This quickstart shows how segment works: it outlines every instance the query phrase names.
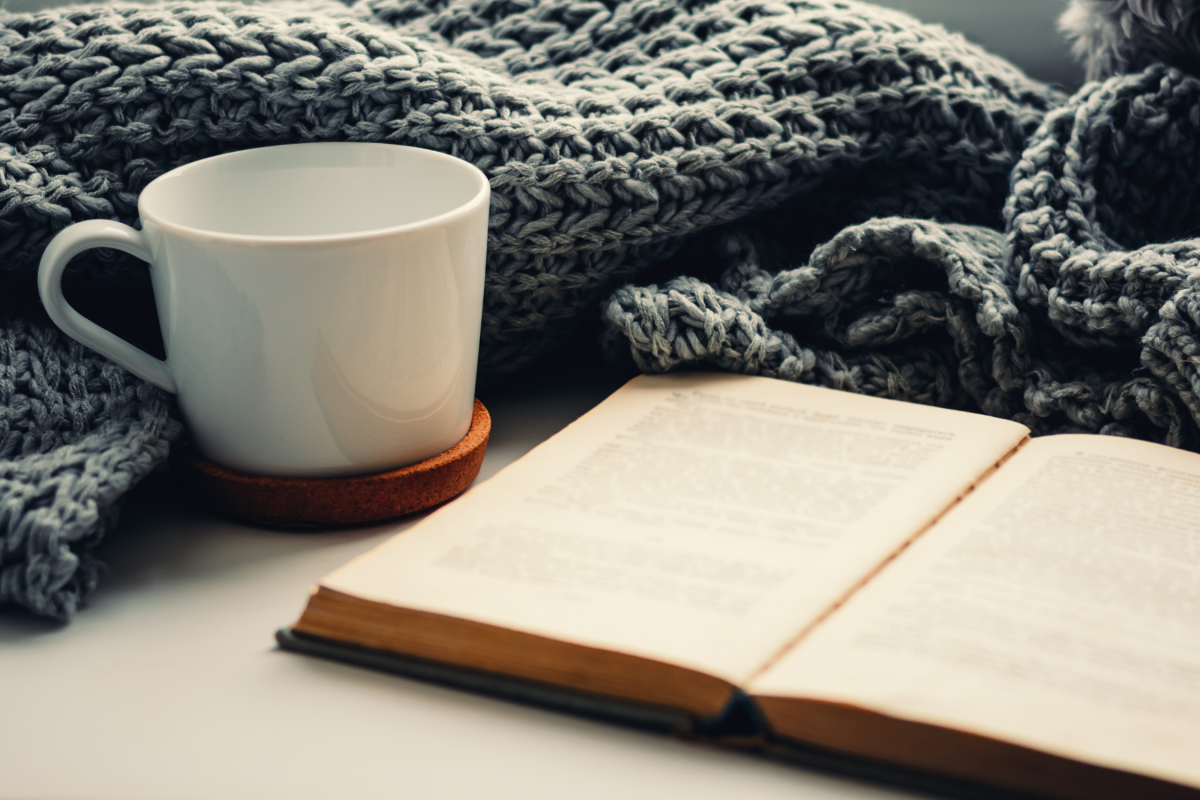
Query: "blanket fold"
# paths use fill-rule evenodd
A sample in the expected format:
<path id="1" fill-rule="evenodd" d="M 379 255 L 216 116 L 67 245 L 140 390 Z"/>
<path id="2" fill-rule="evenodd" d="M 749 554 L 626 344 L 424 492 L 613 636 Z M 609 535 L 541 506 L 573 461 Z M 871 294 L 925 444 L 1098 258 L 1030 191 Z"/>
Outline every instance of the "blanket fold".
<path id="1" fill-rule="evenodd" d="M 1200 147 L 1200 80 L 1164 66 L 1090 85 L 1047 116 L 1017 162 L 1004 212 L 1007 235 L 987 228 L 892 217 L 848 227 L 798 265 L 777 259 L 775 270 L 764 267 L 764 253 L 788 251 L 788 241 L 776 229 L 754 238 L 743 229 L 718 232 L 709 248 L 725 258 L 717 286 L 681 277 L 662 285 L 620 288 L 606 303 L 607 345 L 613 354 L 628 352 L 645 372 L 706 366 L 774 376 L 887 397 L 961 408 L 1019 420 L 1037 433 L 1084 432 L 1129 435 L 1194 449 L 1200 441 L 1199 241 L 1185 238 L 1198 229 L 1200 206 L 1193 202 Z"/>

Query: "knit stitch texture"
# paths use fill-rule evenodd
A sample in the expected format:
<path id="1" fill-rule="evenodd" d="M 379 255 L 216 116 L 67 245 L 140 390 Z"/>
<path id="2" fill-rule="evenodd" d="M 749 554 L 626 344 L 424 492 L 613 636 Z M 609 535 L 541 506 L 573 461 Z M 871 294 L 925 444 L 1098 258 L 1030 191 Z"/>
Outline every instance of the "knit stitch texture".
<path id="1" fill-rule="evenodd" d="M 1161 67 L 1087 87 L 1070 100 L 939 27 L 852 0 L 359 0 L 282 0 L 254 5 L 206 2 L 72 7 L 33 15 L 0 14 L 0 289 L 17 305 L 30 300 L 35 266 L 49 238 L 68 223 L 97 217 L 136 223 L 136 197 L 149 181 L 176 165 L 231 149 L 304 141 L 385 141 L 449 152 L 483 168 L 493 187 L 480 367 L 483 381 L 501 379 L 567 339 L 573 325 L 603 313 L 606 351 L 649 371 L 703 366 L 769 375 L 1020 419 L 1038 432 L 1077 430 L 1133 435 L 1195 448 L 1200 414 L 1196 224 L 1193 181 L 1200 152 L 1200 90 L 1195 79 Z M 96 582 L 91 549 L 112 523 L 121 494 L 162 459 L 177 430 L 163 397 L 43 325 L 11 317 L 0 321 L 7 374 L 0 386 L 5 442 L 0 527 L 0 600 L 66 619 Z M 68 271 L 76 291 L 145 281 L 145 267 L 120 255 L 97 250 Z"/>
<path id="2" fill-rule="evenodd" d="M 942 30 L 893 11 L 838 0 L 590 1 L 571 0 L 362 0 L 349 8 L 331 3 L 88 6 L 3 19 L 0 38 L 0 157 L 7 179 L 0 193 L 0 262 L 13 280 L 29 276 L 48 238 L 65 224 L 98 216 L 135 222 L 137 194 L 151 179 L 182 162 L 230 148 L 313 140 L 383 141 L 441 150 L 473 162 L 491 177 L 493 197 L 481 358 L 484 381 L 507 375 L 550 346 L 609 290 L 674 250 L 683 237 L 804 194 L 843 224 L 885 212 L 998 223 L 1009 175 L 1025 139 L 1057 96 L 1008 65 Z M 120 260 L 92 264 L 87 274 L 109 280 L 145 271 Z"/>
<path id="3" fill-rule="evenodd" d="M 180 164 L 231 149 L 304 141 L 382 141 L 442 150 L 473 162 L 488 174 L 493 188 L 481 353 L 482 380 L 505 377 L 555 345 L 614 288 L 677 251 L 690 235 L 787 203 L 811 237 L 886 212 L 998 225 L 1010 174 L 1027 138 L 1060 96 L 960 38 L 901 14 L 846 0 L 361 0 L 349 6 L 327 0 L 285 1 L 255 5 L 205 2 L 71 7 L 32 15 L 0 14 L 0 289 L 14 304 L 31 303 L 35 267 L 51 235 L 74 221 L 107 217 L 136 225 L 137 194 L 155 177 Z M 92 549 L 113 522 L 120 495 L 162 460 L 177 429 L 163 396 L 37 322 L 0 322 L 5 339 L 3 483 L 0 488 L 0 599 L 57 618 L 69 618 L 97 581 Z M 146 281 L 145 267 L 119 253 L 92 251 L 67 270 L 76 292 Z"/>
<path id="4" fill-rule="evenodd" d="M 96 585 L 99 568 L 92 551 L 115 521 L 119 499 L 166 457 L 170 440 L 177 436 L 180 424 L 169 418 L 163 394 L 43 323 L 33 323 L 17 317 L 0 327 L 0 532 L 0 604 L 18 603 L 41 615 L 68 620 Z"/>
<path id="5" fill-rule="evenodd" d="M 715 285 L 691 276 L 616 292 L 604 307 L 610 351 L 628 354 L 646 372 L 701 366 L 779 377 L 874 395 L 972 410 L 1022 421 L 1037 433 L 1088 432 L 1135 436 L 1196 450 L 1200 439 L 1200 243 L 1191 236 L 1200 224 L 1195 177 L 1200 166 L 1200 80 L 1165 67 L 1089 85 L 1046 117 L 1012 174 L 1013 187 L 1004 209 L 1006 235 L 986 228 L 891 217 L 851 226 L 801 260 L 788 251 L 789 238 L 763 222 L 713 234 L 702 248 L 718 256 L 711 268 Z"/>

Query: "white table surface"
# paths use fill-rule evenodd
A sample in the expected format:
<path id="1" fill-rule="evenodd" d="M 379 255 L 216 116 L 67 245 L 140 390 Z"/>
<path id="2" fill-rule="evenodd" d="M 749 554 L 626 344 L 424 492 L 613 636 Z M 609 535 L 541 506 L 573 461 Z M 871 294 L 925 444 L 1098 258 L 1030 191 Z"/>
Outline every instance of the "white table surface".
<path id="1" fill-rule="evenodd" d="M 337 663 L 283 652 L 274 643 L 273 632 L 296 619 L 310 588 L 321 576 L 413 522 L 324 533 L 292 533 L 254 528 L 216 519 L 189 506 L 163 476 L 138 489 L 100 554 L 111 568 L 88 608 L 63 628 L 17 612 L 0 612 L 0 798 L 26 800 L 222 798 L 505 798 L 570 800 L 655 798 L 789 800 L 897 798 L 917 796 L 761 759 Z M 485 479 L 585 411 L 620 384 L 612 376 L 576 373 L 532 380 L 482 396 L 493 416 L 493 434 L 479 480 Z"/>

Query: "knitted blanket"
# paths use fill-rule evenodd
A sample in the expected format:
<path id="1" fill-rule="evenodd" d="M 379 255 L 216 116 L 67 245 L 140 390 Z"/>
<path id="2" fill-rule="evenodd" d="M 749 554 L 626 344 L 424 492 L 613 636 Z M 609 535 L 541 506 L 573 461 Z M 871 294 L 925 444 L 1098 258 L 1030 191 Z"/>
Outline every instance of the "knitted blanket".
<path id="1" fill-rule="evenodd" d="M 663 371 L 689 365 L 760 374 L 897 399 L 961 408 L 1016 419 L 1037 433 L 1078 432 L 1128 435 L 1196 450 L 1200 439 L 1200 240 L 1184 238 L 1200 230 L 1200 205 L 1194 202 L 1200 158 L 1200 80 L 1163 67 L 1090 85 L 1050 114 L 1029 142 L 1012 175 L 1012 188 L 1004 207 L 1004 230 L 896 217 L 880 218 L 847 228 L 803 259 L 788 251 L 789 237 L 776 225 L 757 223 L 705 236 L 712 280 L 680 276 L 663 284 L 617 290 L 604 308 L 610 349 L 628 353 L 644 371 Z"/>
<path id="2" fill-rule="evenodd" d="M 940 28 L 852 0 L 361 0 L 352 4 L 300 2 L 85 6 L 0 20 L 0 287 L 16 309 L 33 308 L 32 279 L 48 237 L 71 222 L 102 216 L 135 223 L 137 194 L 151 179 L 182 163 L 229 149 L 308 140 L 385 141 L 437 149 L 473 161 L 490 176 L 493 193 L 481 352 L 481 379 L 500 380 L 568 338 L 571 326 L 604 313 L 606 349 L 652 371 L 700 364 L 1017 417 L 1041 432 L 1073 428 L 1147 436 L 1182 445 L 1193 442 L 1195 401 L 1181 357 L 1191 352 L 1186 245 L 1152 245 L 1187 232 L 1191 188 L 1176 175 L 1192 163 L 1196 96 L 1189 78 L 1161 70 L 1092 87 L 1049 116 L 1066 98 Z M 67 619 L 95 583 L 92 548 L 113 522 L 120 495 L 158 463 L 178 431 L 162 395 L 68 341 L 28 313 L 1 320 L 0 438 L 7 482 L 0 489 L 0 601 Z M 146 281 L 142 264 L 95 250 L 67 272 L 75 295 Z M 620 288 L 634 278 L 654 285 Z"/>

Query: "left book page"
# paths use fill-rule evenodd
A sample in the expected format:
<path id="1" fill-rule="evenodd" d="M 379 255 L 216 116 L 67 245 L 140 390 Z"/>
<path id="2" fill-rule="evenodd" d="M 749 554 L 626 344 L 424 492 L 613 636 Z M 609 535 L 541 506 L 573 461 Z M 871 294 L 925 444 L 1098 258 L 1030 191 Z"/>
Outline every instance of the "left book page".
<path id="1" fill-rule="evenodd" d="M 681 708 L 699 717 L 715 716 L 731 693 L 948 507 L 1026 438 L 1027 429 L 1012 422 L 756 377 L 692 373 L 638 378 L 530 454 L 404 532 L 320 581 L 295 632 L 645 703 Z"/>

